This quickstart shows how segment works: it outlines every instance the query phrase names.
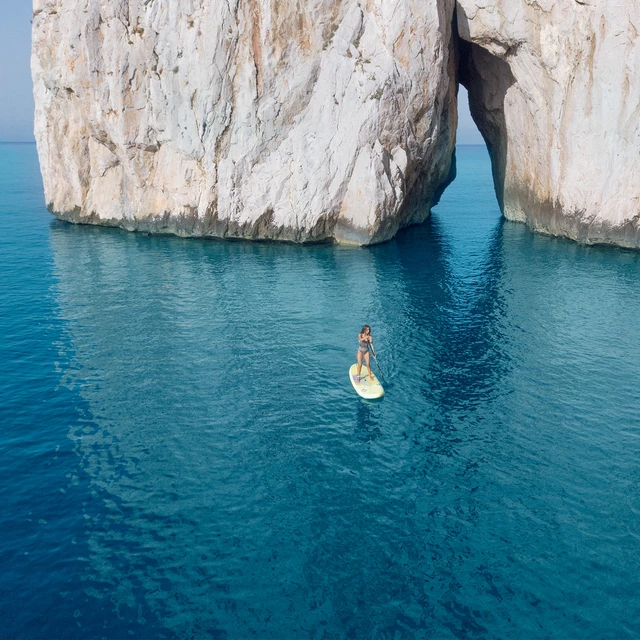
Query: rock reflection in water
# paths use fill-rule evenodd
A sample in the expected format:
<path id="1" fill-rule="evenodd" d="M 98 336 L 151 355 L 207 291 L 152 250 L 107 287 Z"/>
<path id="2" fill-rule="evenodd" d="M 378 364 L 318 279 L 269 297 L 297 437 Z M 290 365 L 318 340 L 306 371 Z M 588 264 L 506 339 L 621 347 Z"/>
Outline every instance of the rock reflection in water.
<path id="1" fill-rule="evenodd" d="M 80 419 L 69 432 L 80 460 L 76 476 L 90 480 L 82 506 L 88 552 L 80 585 L 99 605 L 79 609 L 114 636 L 129 628 L 179 636 L 257 637 L 506 637 L 615 635 L 622 627 L 638 632 L 636 586 L 640 560 L 632 536 L 638 504 L 637 384 L 640 343 L 637 333 L 639 257 L 534 236 L 522 227 L 444 202 L 427 225 L 408 230 L 388 244 L 367 249 L 189 241 L 54 224 L 50 227 L 57 281 L 54 289 L 71 349 L 61 380 L 82 398 Z M 354 394 L 346 374 L 355 354 L 355 334 L 365 321 L 372 325 L 388 391 L 382 403 L 365 404 Z"/>

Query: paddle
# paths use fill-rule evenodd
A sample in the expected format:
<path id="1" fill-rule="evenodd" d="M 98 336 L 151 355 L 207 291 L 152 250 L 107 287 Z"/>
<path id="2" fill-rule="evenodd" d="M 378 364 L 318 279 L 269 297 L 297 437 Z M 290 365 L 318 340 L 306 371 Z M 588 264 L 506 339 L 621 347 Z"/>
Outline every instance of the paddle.
<path id="1" fill-rule="evenodd" d="M 384 374 L 380 366 L 376 356 L 375 352 L 371 343 L 369 343 L 369 349 L 375 361 L 380 373 L 385 380 L 386 380 L 386 376 Z"/>

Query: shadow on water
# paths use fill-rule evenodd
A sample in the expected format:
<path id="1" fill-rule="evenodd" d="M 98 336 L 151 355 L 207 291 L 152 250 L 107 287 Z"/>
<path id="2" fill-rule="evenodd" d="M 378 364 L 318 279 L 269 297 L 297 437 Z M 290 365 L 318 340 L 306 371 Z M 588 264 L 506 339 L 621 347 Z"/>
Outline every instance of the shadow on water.
<path id="1" fill-rule="evenodd" d="M 453 547 L 463 539 L 463 530 L 449 523 L 438 499 L 432 498 L 436 466 L 416 456 L 415 443 L 398 432 L 425 414 L 447 417 L 469 409 L 499 383 L 499 355 L 487 346 L 499 308 L 496 284 L 500 268 L 498 228 L 483 269 L 492 274 L 469 289 L 455 287 L 445 233 L 434 220 L 389 244 L 369 250 L 190 241 L 52 224 L 52 242 L 59 285 L 58 302 L 67 321 L 75 357 L 63 380 L 83 395 L 95 427 L 69 433 L 99 500 L 85 507 L 90 560 L 85 577 L 97 601 L 110 599 L 120 619 L 128 620 L 137 608 L 178 636 L 216 629 L 246 636 L 253 629 L 268 637 L 287 635 L 302 620 L 337 631 L 346 625 L 350 633 L 404 633 L 444 622 L 448 607 L 465 607 L 456 598 L 444 597 L 455 575 L 449 570 L 437 579 L 432 558 L 457 557 Z M 383 403 L 366 403 L 353 396 L 345 375 L 363 316 L 373 321 L 394 387 Z M 443 476 L 470 486 L 472 467 L 463 460 Z M 441 494 L 472 523 L 467 495 Z M 452 441 L 447 435 L 431 440 L 430 453 L 445 454 Z M 473 615 L 459 613 L 461 628 L 475 628 Z M 423 541 L 424 530 L 444 533 L 444 539 Z M 390 596 L 406 604 L 386 611 L 384 603 Z M 139 565 L 121 564 L 118 558 L 135 553 Z M 486 365 L 473 373 L 471 359 L 485 357 Z M 407 362 L 421 372 L 406 379 Z M 400 547 L 414 560 L 405 565 Z M 419 603 L 411 612 L 405 606 L 410 600 Z M 363 602 L 362 616 L 351 613 Z M 421 401 L 414 396 L 417 377 Z M 423 595 L 430 584 L 433 597 Z"/>
<path id="2" fill-rule="evenodd" d="M 364 442 L 371 442 L 379 438 L 382 433 L 382 427 L 379 416 L 376 409 L 385 399 L 373 400 L 360 399 L 357 406 L 356 438 Z"/>
<path id="3" fill-rule="evenodd" d="M 468 527 L 476 526 L 478 521 L 476 492 L 483 482 L 481 464 L 495 436 L 478 424 L 487 408 L 500 393 L 504 376 L 508 373 L 507 338 L 503 331 L 504 298 L 503 223 L 497 216 L 483 227 L 480 237 L 470 239 L 467 253 L 454 245 L 462 240 L 451 236 L 456 232 L 436 215 L 432 215 L 425 224 L 405 231 L 391 245 L 374 250 L 376 254 L 392 254 L 397 265 L 396 282 L 402 282 L 402 311 L 395 323 L 402 328 L 396 336 L 399 366 L 394 367 L 395 400 L 403 405 L 406 471 L 415 498 L 411 507 L 414 517 L 406 526 L 417 535 L 427 535 L 426 552 L 431 561 L 422 566 L 433 597 L 424 605 L 439 624 L 458 637 L 487 634 L 481 611 L 470 609 L 468 596 L 459 591 L 461 575 L 473 570 L 463 550 L 473 545 Z M 481 566 L 475 569 L 477 582 L 493 580 Z M 418 589 L 420 584 L 419 571 L 410 577 Z"/>
<path id="4" fill-rule="evenodd" d="M 419 380 L 419 393 L 442 414 L 459 413 L 473 410 L 480 403 L 489 402 L 500 390 L 500 380 L 508 369 L 507 338 L 502 329 L 505 310 L 503 284 L 503 223 L 500 218 L 487 236 L 484 254 L 474 256 L 467 271 L 457 274 L 451 267 L 458 257 L 453 255 L 451 242 L 445 226 L 436 216 L 431 216 L 425 224 L 402 233 L 396 242 L 393 253 L 401 270 L 400 276 L 405 291 L 404 312 L 411 322 L 405 325 L 405 335 L 398 336 L 398 344 L 408 347 L 403 357 L 410 363 L 412 386 Z"/>
<path id="5" fill-rule="evenodd" d="M 597 400 L 615 393 L 615 417 L 629 417 L 633 363 L 625 361 L 613 392 L 594 374 L 589 395 L 578 403 L 574 383 L 590 364 L 579 355 L 600 348 L 603 366 L 616 338 L 616 309 L 637 280 L 637 260 L 602 257 L 601 270 L 590 269 L 595 257 L 566 247 L 490 216 L 475 230 L 437 213 L 424 225 L 404 231 L 392 242 L 368 249 L 223 243 L 148 236 L 52 223 L 51 235 L 57 281 L 54 294 L 65 322 L 70 353 L 61 381 L 82 397 L 83 422 L 69 430 L 90 495 L 82 495 L 86 554 L 78 589 L 96 602 L 80 606 L 83 620 L 105 621 L 109 635 L 160 629 L 167 636 L 262 637 L 531 637 L 541 619 L 546 636 L 563 623 L 563 612 L 553 605 L 567 591 L 561 580 L 567 548 L 560 501 L 567 495 L 578 505 L 591 486 L 584 432 L 604 433 Z M 357 331 L 366 320 L 373 326 L 378 356 L 390 383 L 383 402 L 367 403 L 355 395 L 346 375 L 355 353 Z M 588 553 L 571 556 L 583 582 L 591 580 Z M 626 314 L 627 350 L 633 343 L 633 305 Z M 549 579 L 539 572 L 541 559 L 552 557 L 555 566 Z M 608 342 L 587 342 L 604 325 Z M 611 437 L 608 461 L 623 459 Z M 541 396 L 548 416 L 537 424 Z M 629 480 L 625 461 L 615 473 Z M 566 421 L 562 435 L 556 427 L 558 414 Z M 566 637 L 581 626 L 565 626 Z"/>
<path id="6" fill-rule="evenodd" d="M 443 412 L 473 410 L 477 403 L 490 401 L 499 390 L 501 378 L 508 365 L 505 355 L 505 336 L 501 329 L 501 322 L 504 312 L 501 284 L 501 277 L 503 269 L 502 250 L 503 222 L 499 221 L 488 240 L 487 256 L 469 282 L 462 282 L 451 273 L 449 250 L 441 225 L 437 219 L 432 219 L 431 234 L 441 246 L 433 250 L 431 290 L 432 307 L 424 315 L 430 334 L 438 338 L 431 344 L 434 354 L 427 376 L 428 385 L 424 392 L 429 399 L 435 401 Z"/>
<path id="7" fill-rule="evenodd" d="M 362 582 L 356 570 L 364 542 L 375 538 L 375 509 L 362 523 L 362 510 L 372 509 L 369 500 L 370 464 L 359 448 L 363 441 L 373 442 L 383 433 L 379 406 L 364 405 L 354 398 L 346 374 L 362 309 L 352 307 L 355 299 L 371 309 L 377 296 L 375 282 L 368 275 L 374 262 L 369 252 L 331 247 L 307 247 L 188 241 L 52 223 L 51 238 L 58 281 L 57 298 L 74 354 L 62 383 L 78 391 L 89 408 L 91 422 L 69 432 L 95 498 L 86 504 L 88 560 L 83 578 L 92 597 L 102 604 L 110 603 L 122 625 L 140 617 L 148 629 L 153 619 L 177 636 L 219 631 L 243 637 L 255 632 L 264 637 L 287 637 L 298 624 L 341 626 L 333 609 L 344 615 L 355 602 L 337 587 L 349 576 L 355 596 Z M 359 541 L 353 527 L 368 530 Z"/>
<path id="8" fill-rule="evenodd" d="M 41 206 L 36 156 L 22 196 L 0 210 L 3 312 L 5 485 L 2 555 L 7 578 L 0 600 L 6 634 L 17 637 L 424 638 L 639 637 L 640 555 L 638 551 L 639 473 L 640 254 L 577 246 L 532 234 L 520 225 L 498 222 L 486 150 L 470 148 L 459 154 L 459 175 L 426 225 L 405 231 L 393 242 L 368 249 L 237 244 L 140 235 L 52 222 Z M 357 331 L 366 320 L 373 326 L 379 360 L 392 383 L 382 404 L 364 404 L 353 391 L 346 374 L 355 354 Z M 11 158 L 1 179 L 11 176 Z"/>

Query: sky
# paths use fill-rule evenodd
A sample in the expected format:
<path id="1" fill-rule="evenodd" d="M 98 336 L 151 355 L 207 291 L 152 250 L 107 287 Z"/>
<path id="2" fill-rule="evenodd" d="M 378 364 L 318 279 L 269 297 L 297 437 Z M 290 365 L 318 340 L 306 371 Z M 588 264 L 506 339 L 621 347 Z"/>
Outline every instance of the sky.
<path id="1" fill-rule="evenodd" d="M 457 144 L 477 144 L 484 145 L 485 142 L 472 119 L 469 111 L 467 90 L 460 84 L 458 95 L 458 112 L 459 118 L 457 132 Z"/>
<path id="2" fill-rule="evenodd" d="M 33 141 L 33 101 L 30 68 L 30 53 L 32 4 L 30 0 L 0 0 L 0 69 L 0 141 Z"/>
<path id="3" fill-rule="evenodd" d="M 32 4 L 30 0 L 0 0 L 0 14 L 3 18 L 0 22 L 0 141 L 12 142 L 25 141 L 33 141 L 33 112 L 34 108 L 30 69 L 30 55 Z M 459 119 L 457 140 L 458 144 L 484 144 L 482 139 L 469 114 L 467 92 L 461 85 L 458 98 L 459 110 Z"/>

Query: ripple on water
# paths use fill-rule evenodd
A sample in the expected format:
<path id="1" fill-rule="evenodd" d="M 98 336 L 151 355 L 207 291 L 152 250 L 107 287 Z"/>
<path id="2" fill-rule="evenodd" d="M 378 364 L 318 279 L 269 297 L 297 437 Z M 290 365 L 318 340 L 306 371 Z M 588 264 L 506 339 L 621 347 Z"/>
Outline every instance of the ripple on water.
<path id="1" fill-rule="evenodd" d="M 32 193 L 38 177 L 32 146 L 15 155 L 0 145 L 0 161 L 17 167 L 15 194 L 1 204 L 0 410 L 3 420 L 3 539 L 0 554 L 12 592 L 0 595 L 7 636 L 122 637 L 453 637 L 634 637 L 640 635 L 638 422 L 639 254 L 577 245 L 531 234 L 523 226 L 499 221 L 485 150 L 459 150 L 459 176 L 427 224 L 404 232 L 393 242 L 367 249 L 189 241 L 51 222 Z M 382 402 L 367 403 L 354 395 L 346 374 L 355 354 L 355 335 L 364 321 L 372 325 L 388 393 Z M 9 606 L 17 597 L 30 614 L 19 614 Z"/>

